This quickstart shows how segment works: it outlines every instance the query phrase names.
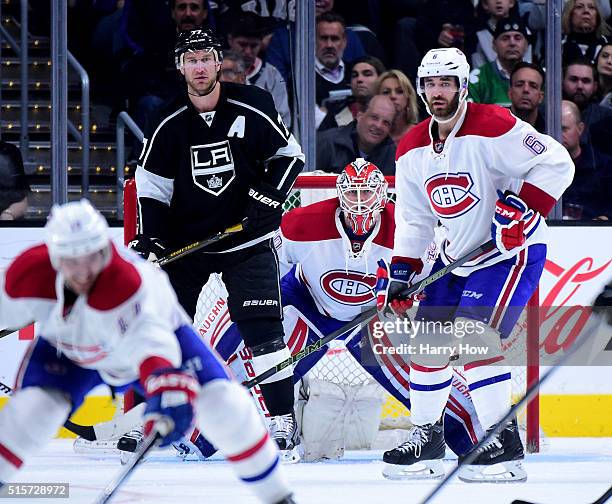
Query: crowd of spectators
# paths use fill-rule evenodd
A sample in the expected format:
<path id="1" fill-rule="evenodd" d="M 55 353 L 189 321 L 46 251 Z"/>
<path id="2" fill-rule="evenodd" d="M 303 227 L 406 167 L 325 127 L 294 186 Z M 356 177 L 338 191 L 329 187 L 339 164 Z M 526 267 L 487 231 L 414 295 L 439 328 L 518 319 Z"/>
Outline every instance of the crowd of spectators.
<path id="1" fill-rule="evenodd" d="M 378 164 L 385 174 L 394 175 L 394 149 L 402 137 L 427 114 L 415 91 L 416 70 L 423 55 L 433 47 L 459 47 L 471 63 L 469 100 L 501 105 L 545 133 L 546 75 L 543 66 L 545 59 L 546 0 L 309 0 L 316 5 L 315 55 L 317 169 L 337 174 L 352 158 L 363 157 Z M 104 103 L 115 112 L 127 109 L 148 136 L 157 122 L 164 105 L 183 89 L 172 51 L 178 32 L 199 27 L 212 27 L 226 46 L 220 80 L 256 85 L 270 92 L 288 128 L 295 126 L 299 91 L 295 87 L 295 0 L 71 0 L 69 13 L 70 45 L 90 71 L 94 100 Z M 565 219 L 609 219 L 612 214 L 612 141 L 612 49 L 610 0 L 565 0 L 562 16 L 562 54 L 563 142 L 578 166 L 576 179 L 567 193 Z M 46 2 L 31 0 L 44 11 Z M 597 188 L 597 198 L 584 197 Z"/>

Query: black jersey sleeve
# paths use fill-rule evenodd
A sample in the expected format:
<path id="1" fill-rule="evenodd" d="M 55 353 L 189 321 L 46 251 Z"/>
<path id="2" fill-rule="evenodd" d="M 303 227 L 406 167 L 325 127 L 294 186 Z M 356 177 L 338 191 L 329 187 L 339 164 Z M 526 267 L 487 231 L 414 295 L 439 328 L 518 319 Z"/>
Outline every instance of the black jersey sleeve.
<path id="1" fill-rule="evenodd" d="M 274 104 L 272 96 L 267 92 L 262 90 L 258 95 L 258 107 L 261 119 L 261 128 L 259 128 L 262 144 L 265 170 L 263 176 L 262 182 L 279 191 L 286 196 L 293 185 L 297 176 L 303 170 L 305 158 L 300 146 L 294 137 L 288 130 Z"/>
<path id="2" fill-rule="evenodd" d="M 183 106 L 162 119 L 152 134 L 150 139 L 145 139 L 143 150 L 140 157 L 135 175 L 139 209 L 139 221 L 138 229 L 140 234 L 161 239 L 165 237 L 169 220 L 170 204 L 173 194 L 177 155 L 175 151 L 178 144 L 173 137 L 176 118 L 188 108 Z"/>

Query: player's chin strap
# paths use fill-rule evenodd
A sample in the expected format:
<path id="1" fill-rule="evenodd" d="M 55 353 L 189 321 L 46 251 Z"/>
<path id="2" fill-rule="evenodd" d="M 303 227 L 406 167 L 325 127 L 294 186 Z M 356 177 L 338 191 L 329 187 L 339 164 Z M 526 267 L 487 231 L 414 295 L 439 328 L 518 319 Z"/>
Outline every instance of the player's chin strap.
<path id="1" fill-rule="evenodd" d="M 193 93 L 188 90 L 187 93 L 192 96 L 199 97 L 204 97 L 212 93 L 218 84 L 220 82 L 217 80 L 215 80 L 215 82 L 208 92 L 204 93 Z"/>
<path id="2" fill-rule="evenodd" d="M 364 311 L 354 319 L 328 335 L 307 346 L 297 353 L 252 379 L 243 383 L 244 387 L 251 388 L 267 379 L 271 376 L 294 364 L 303 358 L 320 349 L 333 340 L 353 329 L 361 324 L 366 324 L 376 316 L 378 308 L 374 307 Z M 429 285 L 459 267 L 494 249 L 495 245 L 494 240 L 490 240 L 471 251 L 454 262 L 446 266 L 399 293 L 400 297 L 409 297 L 422 291 Z"/>

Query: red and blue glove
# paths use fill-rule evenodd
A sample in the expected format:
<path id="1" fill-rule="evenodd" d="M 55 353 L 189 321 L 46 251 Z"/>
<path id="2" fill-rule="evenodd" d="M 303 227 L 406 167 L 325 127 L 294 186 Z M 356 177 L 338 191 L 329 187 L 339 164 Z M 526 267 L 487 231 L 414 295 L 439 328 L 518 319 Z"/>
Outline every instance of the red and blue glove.
<path id="1" fill-rule="evenodd" d="M 525 225 L 534 215 L 534 211 L 528 207 L 526 203 L 516 195 L 508 193 L 505 196 L 498 192 L 500 197 L 496 203 L 495 212 L 491 226 L 491 236 L 500 252 L 507 253 L 515 248 L 520 247 L 526 242 L 525 229 Z"/>
<path id="2" fill-rule="evenodd" d="M 417 297 L 413 296 L 407 297 L 399 295 L 399 293 L 412 285 L 412 281 L 415 275 L 420 272 L 421 267 L 416 272 L 411 264 L 394 258 L 390 264 L 386 263 L 383 259 L 379 260 L 376 274 L 377 280 L 375 287 L 377 311 L 381 317 L 388 318 L 403 317 L 412 306 Z"/>
<path id="3" fill-rule="evenodd" d="M 154 430 L 158 431 L 162 438 L 161 446 L 166 446 L 182 438 L 185 432 L 191 427 L 193 419 L 193 408 L 192 404 L 200 389 L 199 383 L 195 377 L 181 370 L 172 368 L 167 368 L 152 372 L 143 383 L 146 397 L 146 408 L 144 414 L 144 432 L 146 436 Z"/>

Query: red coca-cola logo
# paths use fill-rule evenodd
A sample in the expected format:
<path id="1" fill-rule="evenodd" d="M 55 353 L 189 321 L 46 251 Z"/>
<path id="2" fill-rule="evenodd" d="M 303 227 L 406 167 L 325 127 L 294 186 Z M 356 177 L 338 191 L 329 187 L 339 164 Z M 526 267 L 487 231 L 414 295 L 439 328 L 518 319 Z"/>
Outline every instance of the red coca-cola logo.
<path id="1" fill-rule="evenodd" d="M 591 307 L 578 304 L 573 304 L 572 300 L 580 291 L 585 289 L 590 290 L 588 284 L 595 279 L 601 278 L 612 262 L 612 258 L 600 266 L 596 266 L 593 258 L 585 257 L 576 262 L 573 266 L 566 268 L 550 260 L 546 260 L 545 271 L 557 278 L 553 286 L 540 303 L 539 322 L 540 328 L 549 326 L 549 320 L 554 321 L 554 325 L 546 333 L 540 334 L 540 348 L 547 354 L 553 354 L 561 350 L 565 351 L 572 345 L 588 321 L 591 311 Z M 593 292 L 592 297 L 596 297 Z"/>

